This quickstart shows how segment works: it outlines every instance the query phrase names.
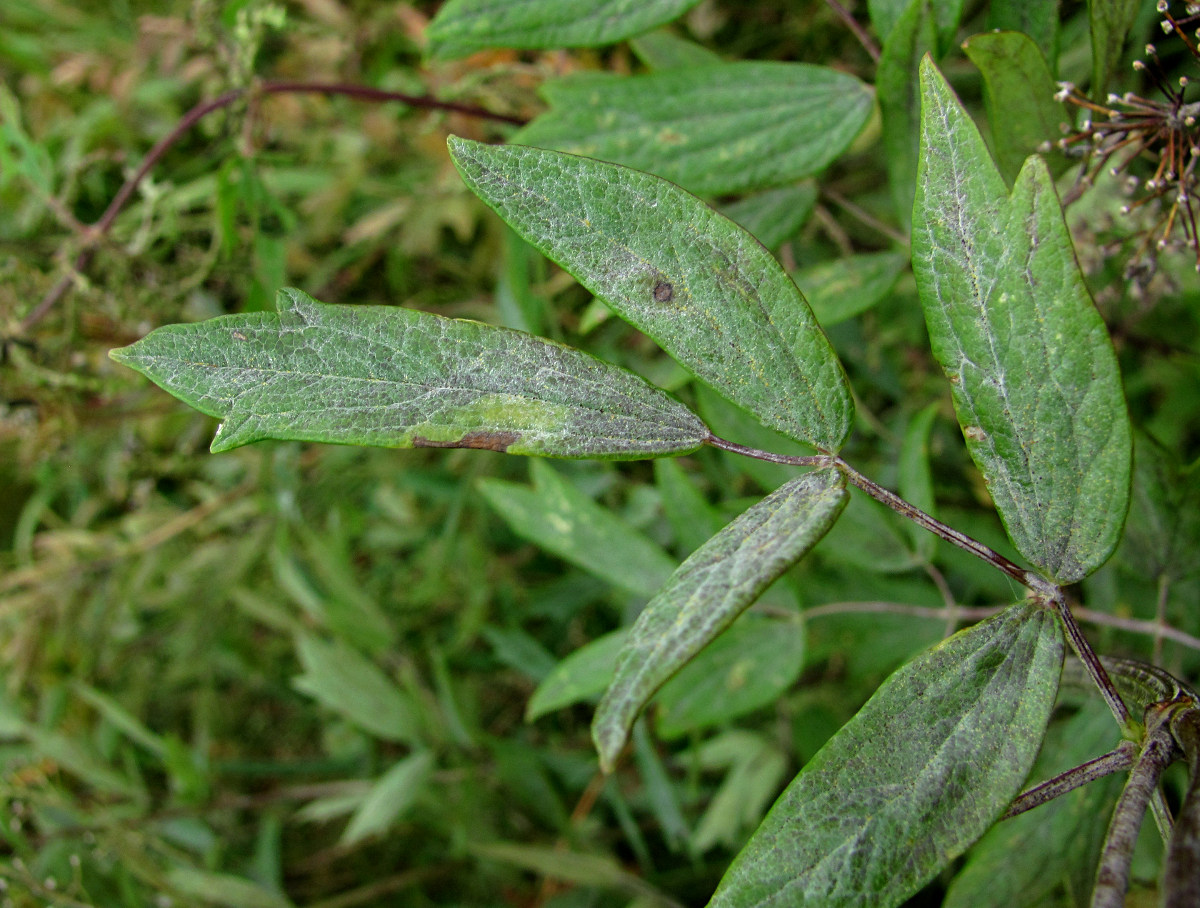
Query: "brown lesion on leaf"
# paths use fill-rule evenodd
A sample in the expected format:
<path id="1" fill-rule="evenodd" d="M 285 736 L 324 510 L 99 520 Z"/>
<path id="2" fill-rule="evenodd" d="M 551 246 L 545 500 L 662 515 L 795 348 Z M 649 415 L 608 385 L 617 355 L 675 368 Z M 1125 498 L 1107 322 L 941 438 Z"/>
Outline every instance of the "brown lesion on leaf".
<path id="1" fill-rule="evenodd" d="M 459 439 L 442 441 L 429 439 L 419 435 L 414 437 L 412 443 L 414 448 L 469 448 L 490 450 L 503 453 L 507 451 L 508 447 L 520 440 L 520 434 L 515 432 L 478 430 L 466 434 Z"/>

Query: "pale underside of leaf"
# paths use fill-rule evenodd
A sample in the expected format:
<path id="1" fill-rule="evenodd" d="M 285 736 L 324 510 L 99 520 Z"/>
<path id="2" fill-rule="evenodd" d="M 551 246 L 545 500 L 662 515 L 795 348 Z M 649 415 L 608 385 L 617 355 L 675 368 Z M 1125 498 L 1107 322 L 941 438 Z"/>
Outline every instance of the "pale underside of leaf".
<path id="1" fill-rule="evenodd" d="M 1056 581 L 1075 582 L 1104 562 L 1118 541 L 1128 500 L 1131 436 L 1114 350 L 1082 280 L 1051 179 L 1040 159 L 1028 159 L 1010 197 L 973 124 L 929 61 L 923 64 L 922 158 L 913 230 L 913 262 L 934 353 L 951 381 L 956 410 L 970 452 L 985 479 L 1007 531 L 1020 552 Z"/>
<path id="2" fill-rule="evenodd" d="M 792 782 L 727 873 L 708 908 L 887 908 L 901 903 L 963 851 L 993 823 L 1019 789 L 1037 753 L 1055 699 L 1063 652 L 1063 638 L 1054 614 L 1033 605 L 1021 605 L 947 639 L 893 674 L 856 716 L 837 733 Z"/>
<path id="3" fill-rule="evenodd" d="M 514 0 L 448 0 L 427 28 L 430 55 L 435 58 L 450 59 L 467 55 L 481 49 L 502 47 L 539 48 L 594 46 L 623 40 L 675 19 L 696 4 L 697 0 Z"/>
<path id="4" fill-rule="evenodd" d="M 798 63 L 735 62 L 686 67 L 632 77 L 584 73 L 548 83 L 542 91 L 551 107 L 512 138 L 515 143 L 550 148 L 625 165 L 656 174 L 697 193 L 708 195 L 769 188 L 819 173 L 842 154 L 868 122 L 874 104 L 871 89 L 853 76 L 825 67 Z"/>
<path id="5" fill-rule="evenodd" d="M 845 504 L 846 494 L 841 474 L 831 469 L 799 476 L 758 503 L 691 555 L 641 613 L 619 658 L 615 677 L 594 717 L 593 734 L 604 770 L 611 770 L 639 712 L 662 685 L 738 617 L 777 578 L 825 534 Z"/>
<path id="6" fill-rule="evenodd" d="M 676 401 L 633 374 L 575 349 L 510 330 L 398 308 L 325 305 L 298 290 L 284 289 L 278 296 L 278 312 L 223 316 L 200 324 L 167 326 L 111 356 L 146 375 L 180 399 L 207 414 L 224 419 L 211 448 L 219 452 L 266 438 L 403 447 L 467 447 L 549 456 L 631 458 L 687 452 L 698 447 L 708 435 L 701 421 Z"/>
<path id="7" fill-rule="evenodd" d="M 451 153 L 465 181 L 524 238 L 562 266 L 625 319 L 655 339 L 687 369 L 775 429 L 825 451 L 836 451 L 849 431 L 853 407 L 844 371 L 798 289 L 783 269 L 753 237 L 685 191 L 660 178 L 623 167 L 556 152 L 517 146 L 490 146 L 451 137 Z"/>

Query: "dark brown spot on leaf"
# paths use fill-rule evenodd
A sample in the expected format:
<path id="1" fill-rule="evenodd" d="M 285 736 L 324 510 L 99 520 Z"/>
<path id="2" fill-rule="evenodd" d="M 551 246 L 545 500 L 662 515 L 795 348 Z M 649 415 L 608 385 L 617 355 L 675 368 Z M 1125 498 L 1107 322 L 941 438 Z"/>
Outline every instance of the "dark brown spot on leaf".
<path id="1" fill-rule="evenodd" d="M 466 448 L 485 449 L 500 452 L 505 452 L 509 446 L 520 439 L 519 433 L 513 432 L 491 432 L 483 430 L 466 433 L 462 438 L 457 440 L 437 441 L 418 436 L 413 437 L 413 446 L 418 448 L 422 447 L 433 448 Z"/>
<path id="2" fill-rule="evenodd" d="M 669 302 L 674 298 L 674 293 L 672 284 L 666 281 L 661 280 L 656 283 L 653 292 L 653 297 L 656 302 L 663 303 Z"/>

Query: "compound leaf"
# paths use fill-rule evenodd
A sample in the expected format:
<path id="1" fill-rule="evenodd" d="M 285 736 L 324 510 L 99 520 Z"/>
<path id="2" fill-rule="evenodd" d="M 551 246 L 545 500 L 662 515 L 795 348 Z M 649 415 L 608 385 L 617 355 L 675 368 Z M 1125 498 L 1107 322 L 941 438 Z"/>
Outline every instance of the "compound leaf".
<path id="1" fill-rule="evenodd" d="M 464 56 L 486 48 L 505 47 L 536 49 L 603 45 L 626 39 L 673 20 L 697 4 L 698 0 L 448 0 L 428 26 L 429 54 L 434 59 L 451 59 Z"/>
<path id="2" fill-rule="evenodd" d="M 585 73 L 548 83 L 542 91 L 551 108 L 514 136 L 516 142 L 602 159 L 655 173 L 699 194 L 724 194 L 776 186 L 818 173 L 843 153 L 866 124 L 873 108 L 873 95 L 868 85 L 843 72 L 808 64 L 767 62 L 735 62 L 677 68 L 633 77 Z"/>
<path id="3" fill-rule="evenodd" d="M 809 473 L 790 481 L 741 515 L 688 558 L 641 613 L 619 658 L 616 674 L 594 717 L 593 733 L 603 769 L 611 770 L 638 714 L 657 690 L 673 675 L 733 622 L 765 589 L 825 534 L 845 504 L 846 492 L 841 474 L 832 469 Z"/>
<path id="4" fill-rule="evenodd" d="M 1130 483 L 1131 433 L 1115 354 L 1103 323 L 1084 285 L 1049 173 L 1040 158 L 1028 159 L 1010 196 L 977 130 L 929 59 L 922 64 L 922 148 L 913 233 L 913 266 L 935 356 L 950 379 L 956 411 L 970 452 L 984 478 L 1009 535 L 1019 552 L 1058 582 L 1076 582 L 1104 562 L 1117 543 L 1126 513 Z"/>
<path id="5" fill-rule="evenodd" d="M 112 359 L 133 368 L 197 410 L 224 419 L 210 448 L 216 453 L 266 438 L 396 447 L 466 447 L 548 456 L 629 459 L 695 450 L 709 434 L 699 419 L 677 402 L 632 373 L 571 348 L 516 331 L 399 308 L 338 306 L 320 303 L 297 289 L 282 289 L 277 296 L 278 313 L 249 313 L 159 328 L 131 346 L 111 351 Z"/>
<path id="6" fill-rule="evenodd" d="M 677 186 L 655 176 L 608 163 L 542 149 L 517 146 L 493 146 L 451 137 L 451 154 L 467 184 L 528 241 L 566 269 L 621 316 L 652 337 L 691 372 L 777 430 L 829 452 L 838 449 L 850 429 L 853 406 L 844 372 L 798 289 L 779 264 L 750 234 Z"/>
<path id="7" fill-rule="evenodd" d="M 1036 755 L 1055 699 L 1063 654 L 1063 637 L 1053 613 L 1033 605 L 1019 605 L 943 641 L 894 673 L 850 722 L 832 738 L 789 785 L 723 879 L 708 908 L 824 908 L 871 905 L 886 908 L 900 904 L 962 852 L 996 820 L 1019 789 Z"/>

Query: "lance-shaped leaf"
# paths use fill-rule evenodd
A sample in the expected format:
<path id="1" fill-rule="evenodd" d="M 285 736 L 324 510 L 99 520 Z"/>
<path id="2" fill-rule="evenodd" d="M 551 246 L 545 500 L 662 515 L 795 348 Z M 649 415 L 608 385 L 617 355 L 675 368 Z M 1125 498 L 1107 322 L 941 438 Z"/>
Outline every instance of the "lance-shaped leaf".
<path id="1" fill-rule="evenodd" d="M 1024 556 L 1058 582 L 1073 582 L 1087 575 L 1107 558 L 1119 538 L 1129 496 L 1131 435 L 1115 354 L 1105 328 L 1083 282 L 1049 173 L 1039 158 L 1028 159 L 1010 196 L 976 128 L 929 59 L 922 64 L 922 151 L 913 225 L 913 266 L 934 352 L 951 382 L 957 415 L 971 454 L 982 473 L 1012 542 Z"/>
<path id="2" fill-rule="evenodd" d="M 756 504 L 690 556 L 640 614 L 618 660 L 616 675 L 594 717 L 593 734 L 605 772 L 612 768 L 639 712 L 656 692 L 675 673 L 735 620 L 766 588 L 825 534 L 847 501 L 844 480 L 837 470 L 828 469 L 799 476 Z"/>
<path id="3" fill-rule="evenodd" d="M 870 87 L 852 76 L 826 67 L 795 63 L 737 62 L 685 67 L 631 77 L 585 73 L 548 83 L 541 91 L 551 108 L 514 136 L 515 143 L 555 149 L 614 162 L 655 173 L 699 194 L 721 194 L 775 186 L 818 173 L 842 154 L 867 123 L 874 103 Z"/>
<path id="4" fill-rule="evenodd" d="M 799 291 L 784 270 L 753 237 L 682 189 L 660 178 L 623 167 L 552 151 L 518 146 L 491 146 L 451 137 L 451 153 L 466 183 L 524 238 L 562 266 L 625 319 L 649 335 L 695 375 L 778 431 L 827 451 L 836 451 L 849 431 L 853 407 L 844 371 Z"/>
<path id="5" fill-rule="evenodd" d="M 429 53 L 432 58 L 449 59 L 465 56 L 479 50 L 493 47 L 544 48 L 593 46 L 621 41 L 673 20 L 697 4 L 698 0 L 447 0 L 428 27 Z"/>
<path id="6" fill-rule="evenodd" d="M 1063 652 L 1063 638 L 1053 613 L 1033 605 L 1019 605 L 942 642 L 894 673 L 850 722 L 827 743 L 791 783 L 724 877 L 708 908 L 831 908 L 839 906 L 886 908 L 900 904 L 962 852 L 996 820 L 1019 789 L 1037 753 L 1055 699 Z"/>
<path id="7" fill-rule="evenodd" d="M 283 289 L 277 297 L 278 312 L 222 316 L 198 324 L 165 326 L 130 346 L 110 352 L 113 359 L 136 370 L 201 412 L 224 419 L 211 446 L 215 453 L 267 438 L 397 447 L 468 447 L 548 456 L 628 459 L 686 452 L 697 448 L 709 434 L 699 419 L 679 403 L 634 374 L 567 346 L 506 329 L 399 308 L 326 305 L 295 289 Z"/>

